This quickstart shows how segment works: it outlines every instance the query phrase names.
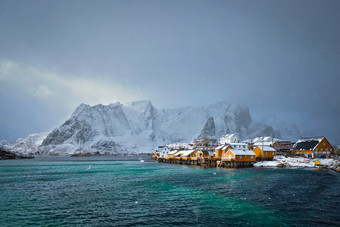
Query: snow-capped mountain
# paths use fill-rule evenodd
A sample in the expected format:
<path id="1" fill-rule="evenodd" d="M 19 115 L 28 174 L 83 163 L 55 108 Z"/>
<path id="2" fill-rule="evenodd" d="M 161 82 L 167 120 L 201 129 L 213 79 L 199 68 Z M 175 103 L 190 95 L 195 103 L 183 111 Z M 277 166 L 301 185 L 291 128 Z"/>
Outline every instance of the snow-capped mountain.
<path id="1" fill-rule="evenodd" d="M 275 131 L 277 131 L 281 133 L 281 135 L 284 135 L 283 139 L 286 139 L 291 141 L 295 141 L 301 137 L 301 133 L 296 124 L 288 123 L 280 119 L 279 119 L 275 116 L 266 116 L 265 118 L 261 119 L 262 122 L 268 125 L 271 125 Z"/>
<path id="2" fill-rule="evenodd" d="M 41 133 L 37 133 L 28 135 L 26 138 L 21 138 L 17 139 L 16 143 L 12 145 L 7 146 L 7 148 L 11 151 L 19 154 L 30 153 L 35 153 L 38 149 L 38 148 L 49 133 L 50 132 L 45 132 Z"/>
<path id="3" fill-rule="evenodd" d="M 257 136 L 270 136 L 274 137 L 287 136 L 275 130 L 271 126 L 253 121 L 247 107 L 235 105 L 225 102 L 221 102 L 206 106 L 158 110 L 152 105 L 150 101 L 136 101 L 125 105 L 118 103 L 112 104 L 105 106 L 100 104 L 93 106 L 82 104 L 76 109 L 70 118 L 63 124 L 51 132 L 43 141 L 39 151 L 43 153 L 47 152 L 58 153 L 94 152 L 107 153 L 128 153 L 151 152 L 158 145 L 176 142 L 188 142 L 198 137 L 213 137 L 218 139 L 223 135 L 227 133 L 236 133 L 240 139 L 251 138 Z"/>

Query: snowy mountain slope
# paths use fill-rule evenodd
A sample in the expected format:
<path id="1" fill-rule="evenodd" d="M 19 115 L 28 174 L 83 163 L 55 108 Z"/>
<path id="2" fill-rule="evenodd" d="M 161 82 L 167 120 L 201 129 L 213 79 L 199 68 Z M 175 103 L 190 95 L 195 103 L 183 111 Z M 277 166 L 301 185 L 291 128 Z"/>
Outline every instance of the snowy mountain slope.
<path id="1" fill-rule="evenodd" d="M 28 135 L 26 138 L 19 138 L 16 142 L 15 144 L 11 145 L 8 146 L 8 149 L 13 152 L 20 154 L 27 153 L 35 153 L 38 149 L 38 148 L 49 133 L 50 132 L 45 132 L 41 133 L 37 133 Z"/>
<path id="2" fill-rule="evenodd" d="M 275 116 L 267 116 L 260 121 L 268 125 L 271 125 L 275 131 L 280 132 L 282 138 L 285 139 L 292 141 L 296 141 L 297 139 L 301 137 L 301 133 L 299 129 L 296 124 L 291 124 L 279 119 Z"/>
<path id="3" fill-rule="evenodd" d="M 198 137 L 212 137 L 218 139 L 223 135 L 227 133 L 234 133 L 238 135 L 240 139 L 244 139 L 259 136 L 268 136 L 279 137 L 280 133 L 274 130 L 273 127 L 260 123 L 254 122 L 251 117 L 247 107 L 235 105 L 225 102 L 221 102 L 206 106 L 157 110 L 150 101 L 136 101 L 125 105 L 118 103 L 111 104 L 106 106 L 102 105 L 91 106 L 83 104 L 76 108 L 70 119 L 50 133 L 43 142 L 39 150 L 42 154 L 46 152 L 61 153 L 92 152 L 111 153 L 127 153 L 152 152 L 154 148 L 158 145 L 177 142 L 189 142 Z"/>

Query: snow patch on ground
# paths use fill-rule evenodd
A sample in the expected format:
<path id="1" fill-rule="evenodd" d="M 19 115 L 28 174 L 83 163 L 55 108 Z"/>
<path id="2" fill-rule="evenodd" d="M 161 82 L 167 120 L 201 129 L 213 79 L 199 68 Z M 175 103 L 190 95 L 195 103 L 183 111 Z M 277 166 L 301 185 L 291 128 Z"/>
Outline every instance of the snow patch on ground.
<path id="1" fill-rule="evenodd" d="M 292 157 L 276 156 L 273 161 L 268 161 L 258 162 L 254 164 L 254 167 L 284 167 L 282 166 L 289 167 L 309 168 L 313 168 L 318 167 L 315 165 L 315 161 L 320 161 L 320 166 L 326 167 L 327 168 L 331 168 L 335 169 L 340 166 L 340 162 L 339 160 L 329 159 L 310 159 L 302 157 Z"/>

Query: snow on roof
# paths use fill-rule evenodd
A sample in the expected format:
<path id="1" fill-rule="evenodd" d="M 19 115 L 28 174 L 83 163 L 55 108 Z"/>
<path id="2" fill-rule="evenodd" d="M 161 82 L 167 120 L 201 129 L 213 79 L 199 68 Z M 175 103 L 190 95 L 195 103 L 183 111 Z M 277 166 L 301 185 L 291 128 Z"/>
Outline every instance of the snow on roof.
<path id="1" fill-rule="evenodd" d="M 233 134 L 228 134 L 224 135 L 220 138 L 219 143 L 222 144 L 232 142 L 238 142 L 238 138 L 237 135 Z"/>
<path id="2" fill-rule="evenodd" d="M 265 146 L 261 147 L 263 146 L 258 146 L 261 150 L 266 151 L 276 151 L 273 147 L 267 146 Z"/>
<path id="3" fill-rule="evenodd" d="M 228 144 L 226 147 L 225 145 L 222 149 L 222 150 L 226 150 L 229 146 Z"/>
<path id="4" fill-rule="evenodd" d="M 237 145 L 246 145 L 247 146 L 249 144 L 245 143 L 228 143 L 232 146 Z"/>
<path id="5" fill-rule="evenodd" d="M 261 145 L 265 146 L 269 146 L 273 144 L 273 142 L 257 142 L 252 145 L 257 146 L 263 146 Z"/>
<path id="6" fill-rule="evenodd" d="M 170 152 L 167 154 L 171 154 L 169 155 L 177 153 L 178 151 L 179 150 L 175 150 Z"/>
<path id="7" fill-rule="evenodd" d="M 224 147 L 223 145 L 221 146 L 219 146 L 214 149 L 217 150 L 218 150 Z"/>
<path id="8" fill-rule="evenodd" d="M 178 152 L 182 154 L 182 156 L 187 156 L 194 152 L 196 150 L 184 150 L 180 152 Z"/>
<path id="9" fill-rule="evenodd" d="M 230 151 L 236 155 L 255 155 L 255 153 L 253 151 L 249 150 L 234 149 L 229 149 Z"/>
<path id="10" fill-rule="evenodd" d="M 158 151 L 159 152 L 169 151 L 169 148 L 167 147 L 161 147 L 163 148 L 159 148 Z"/>
<path id="11" fill-rule="evenodd" d="M 308 137 L 300 138 L 297 142 L 297 143 L 300 142 L 313 141 L 317 141 L 321 142 L 321 140 L 325 137 L 322 136 L 320 137 Z"/>
<path id="12" fill-rule="evenodd" d="M 307 137 L 305 138 L 301 138 L 294 144 L 293 149 L 296 150 L 314 150 L 317 145 L 321 142 L 324 137 Z"/>
<path id="13" fill-rule="evenodd" d="M 259 142 L 263 142 L 261 141 L 266 142 L 272 142 L 272 143 L 276 141 L 281 141 L 282 139 L 270 137 L 271 136 L 268 136 L 264 137 L 257 137 L 252 139 L 252 142 L 256 143 Z"/>

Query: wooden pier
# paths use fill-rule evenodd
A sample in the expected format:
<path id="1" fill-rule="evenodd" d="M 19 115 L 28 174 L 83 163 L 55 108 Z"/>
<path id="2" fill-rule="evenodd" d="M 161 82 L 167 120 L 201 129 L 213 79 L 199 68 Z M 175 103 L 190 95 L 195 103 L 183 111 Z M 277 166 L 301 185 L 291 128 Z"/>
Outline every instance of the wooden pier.
<path id="1" fill-rule="evenodd" d="M 156 162 L 157 161 L 161 163 L 180 164 L 185 165 L 193 165 L 207 167 L 214 167 L 235 168 L 239 168 L 252 167 L 255 162 L 251 161 L 221 161 L 221 159 L 207 158 L 192 158 L 188 159 L 178 158 L 156 158 Z"/>

